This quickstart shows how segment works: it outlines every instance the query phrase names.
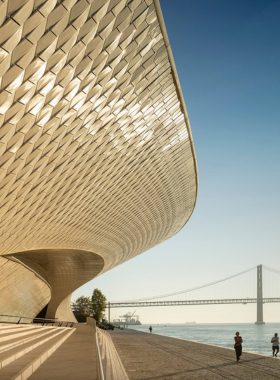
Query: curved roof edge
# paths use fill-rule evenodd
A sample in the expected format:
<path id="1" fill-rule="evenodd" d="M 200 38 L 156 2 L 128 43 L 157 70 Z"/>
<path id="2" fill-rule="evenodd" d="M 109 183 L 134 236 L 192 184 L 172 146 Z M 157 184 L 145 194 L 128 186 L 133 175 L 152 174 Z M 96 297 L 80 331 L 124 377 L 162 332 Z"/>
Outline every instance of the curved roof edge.
<path id="1" fill-rule="evenodd" d="M 184 114 L 186 120 L 186 124 L 188 131 L 190 142 L 194 160 L 194 164 L 196 179 L 196 197 L 193 210 L 194 211 L 197 199 L 199 182 L 198 179 L 198 172 L 196 155 L 193 140 L 189 119 L 182 91 L 175 63 L 168 37 L 167 31 L 164 20 L 159 0 L 154 0 L 155 8 L 164 40 L 167 51 L 169 57 L 174 79 L 174 83 L 176 87 L 179 99 L 181 103 L 182 111 Z"/>

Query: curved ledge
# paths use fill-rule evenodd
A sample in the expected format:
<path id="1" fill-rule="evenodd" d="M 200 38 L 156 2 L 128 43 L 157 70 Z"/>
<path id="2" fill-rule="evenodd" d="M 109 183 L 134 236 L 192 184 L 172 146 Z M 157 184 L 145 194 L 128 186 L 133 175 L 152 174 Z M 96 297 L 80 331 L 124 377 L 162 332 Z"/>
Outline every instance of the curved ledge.
<path id="1" fill-rule="evenodd" d="M 195 167 L 196 191 L 196 195 L 195 204 L 196 204 L 198 192 L 199 181 L 198 177 L 198 173 L 197 160 L 195 150 L 190 124 L 188 114 L 183 95 L 176 67 L 175 62 L 170 44 L 165 24 L 159 0 L 153 0 L 159 23 L 167 51 L 171 66 L 175 85 L 176 86 L 177 94 L 181 104 L 182 111 L 184 114 L 186 122 L 186 126 L 188 131 L 194 162 Z"/>

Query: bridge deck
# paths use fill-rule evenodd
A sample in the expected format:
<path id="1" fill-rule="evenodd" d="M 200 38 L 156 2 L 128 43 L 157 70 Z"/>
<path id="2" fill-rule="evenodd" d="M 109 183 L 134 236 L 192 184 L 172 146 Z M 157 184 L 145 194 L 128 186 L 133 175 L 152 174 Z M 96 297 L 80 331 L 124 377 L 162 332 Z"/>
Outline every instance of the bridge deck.
<path id="1" fill-rule="evenodd" d="M 137 307 L 137 308 L 141 307 L 164 306 L 172 306 L 195 305 L 203 305 L 226 304 L 238 304 L 257 303 L 257 298 L 244 298 L 240 299 L 222 299 L 200 300 L 188 300 L 166 301 L 157 301 L 153 300 L 147 301 L 142 301 L 120 302 L 111 302 L 107 304 L 107 308 L 118 308 L 123 307 L 127 308 L 132 307 Z M 280 303 L 280 298 L 262 298 L 262 303 Z"/>
<path id="2" fill-rule="evenodd" d="M 262 380 L 280 379 L 280 360 L 277 358 L 271 358 L 255 354 L 243 353 L 241 361 L 236 363 L 234 350 L 227 349 L 158 335 L 145 333 L 133 330 L 116 331 L 110 333 L 119 355 L 128 374 L 130 380 L 191 380 L 204 379 L 219 380 L 223 379 Z"/>

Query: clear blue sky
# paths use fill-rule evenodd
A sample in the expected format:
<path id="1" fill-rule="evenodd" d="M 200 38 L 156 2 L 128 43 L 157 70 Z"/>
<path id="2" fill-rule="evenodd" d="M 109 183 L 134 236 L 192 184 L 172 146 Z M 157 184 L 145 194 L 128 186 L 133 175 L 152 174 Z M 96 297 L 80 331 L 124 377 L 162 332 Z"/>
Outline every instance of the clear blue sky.
<path id="1" fill-rule="evenodd" d="M 175 237 L 105 274 L 76 291 L 73 298 L 83 295 L 90 295 L 94 287 L 98 287 L 112 300 L 137 298 L 185 289 L 227 276 L 261 263 L 280 270 L 280 123 L 280 1 L 262 0 L 161 0 L 161 5 L 191 124 L 197 157 L 199 176 L 199 191 L 197 205 L 191 220 Z M 255 321 L 255 306 L 215 306 L 207 307 L 137 309 L 143 322 L 183 322 L 191 319 L 203 322 Z M 280 321 L 280 305 L 265 305 L 265 319 L 273 321 Z M 115 311 L 118 316 L 126 310 Z"/>

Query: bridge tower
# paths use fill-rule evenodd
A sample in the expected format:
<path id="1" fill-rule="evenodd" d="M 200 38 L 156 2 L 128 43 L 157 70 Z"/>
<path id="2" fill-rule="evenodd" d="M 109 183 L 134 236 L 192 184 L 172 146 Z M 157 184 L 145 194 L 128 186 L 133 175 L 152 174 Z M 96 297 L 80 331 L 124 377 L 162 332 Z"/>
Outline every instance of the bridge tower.
<path id="1" fill-rule="evenodd" d="M 262 265 L 258 265 L 260 266 L 257 266 L 257 321 L 254 323 L 258 324 L 262 324 L 266 323 L 263 321 L 263 301 L 262 282 Z"/>

